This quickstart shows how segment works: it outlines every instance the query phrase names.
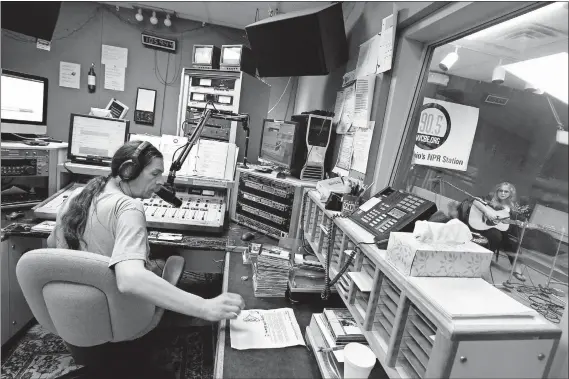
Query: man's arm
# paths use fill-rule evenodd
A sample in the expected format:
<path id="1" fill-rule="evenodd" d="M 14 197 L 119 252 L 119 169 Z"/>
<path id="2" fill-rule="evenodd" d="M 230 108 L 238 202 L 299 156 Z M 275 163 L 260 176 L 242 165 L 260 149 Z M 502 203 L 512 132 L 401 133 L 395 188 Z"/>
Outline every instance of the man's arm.
<path id="1" fill-rule="evenodd" d="M 240 295 L 225 293 L 213 299 L 205 299 L 201 297 L 184 291 L 174 286 L 165 280 L 146 269 L 142 260 L 126 260 L 115 264 L 115 270 L 118 289 L 123 293 L 137 296 L 159 307 L 179 313 L 212 321 L 217 321 L 230 318 L 236 318 L 245 305 Z"/>

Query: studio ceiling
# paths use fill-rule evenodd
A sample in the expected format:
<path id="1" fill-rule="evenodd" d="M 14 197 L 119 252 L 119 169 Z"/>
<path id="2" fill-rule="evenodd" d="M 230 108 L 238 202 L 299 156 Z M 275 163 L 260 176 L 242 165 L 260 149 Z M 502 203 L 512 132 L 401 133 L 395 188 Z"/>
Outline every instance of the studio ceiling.
<path id="1" fill-rule="evenodd" d="M 438 65 L 447 54 L 455 50 L 455 46 L 459 47 L 458 53 L 459 59 L 446 74 L 487 82 L 491 82 L 493 69 L 498 65 L 501 58 L 503 65 L 562 52 L 568 52 L 568 10 L 567 3 L 559 2 L 544 7 L 516 18 L 440 47 L 435 50 L 430 67 L 431 71 L 442 72 Z M 519 89 L 524 89 L 525 83 L 511 74 L 507 74 L 503 86 Z"/>
<path id="2" fill-rule="evenodd" d="M 133 8 L 142 7 L 162 9 L 175 12 L 177 17 L 186 19 L 235 28 L 242 29 L 246 26 L 255 22 L 255 18 L 258 8 L 259 14 L 258 20 L 269 17 L 269 10 L 274 10 L 278 9 L 279 13 L 285 13 L 317 7 L 330 2 L 237 2 L 199 1 L 183 1 L 177 2 L 163 1 L 157 1 L 153 2 L 101 2 L 105 4 L 117 5 L 126 8 Z"/>

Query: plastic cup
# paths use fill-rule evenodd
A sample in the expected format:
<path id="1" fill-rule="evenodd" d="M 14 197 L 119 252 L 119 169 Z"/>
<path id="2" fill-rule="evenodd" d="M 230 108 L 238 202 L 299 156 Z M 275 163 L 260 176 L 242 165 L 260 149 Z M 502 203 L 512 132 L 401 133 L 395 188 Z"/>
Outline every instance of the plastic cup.
<path id="1" fill-rule="evenodd" d="M 376 358 L 372 350 L 368 347 L 359 343 L 349 343 L 344 348 L 344 379 L 366 379 L 370 376 L 371 371 L 375 364 Z"/>

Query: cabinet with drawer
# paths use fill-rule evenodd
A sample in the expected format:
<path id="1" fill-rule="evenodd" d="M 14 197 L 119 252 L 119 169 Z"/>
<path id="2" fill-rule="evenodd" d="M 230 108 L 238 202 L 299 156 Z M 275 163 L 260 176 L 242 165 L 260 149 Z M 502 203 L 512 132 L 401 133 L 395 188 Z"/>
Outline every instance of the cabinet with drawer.
<path id="1" fill-rule="evenodd" d="M 303 197 L 302 220 L 298 228 L 304 232 L 304 238 L 324 265 L 330 259 L 329 274 L 331 280 L 344 270 L 342 277 L 336 283 L 337 291 L 352 314 L 386 373 L 392 378 L 547 378 L 561 335 L 561 329 L 547 321 L 531 308 L 523 307 L 480 278 L 415 278 L 405 276 L 386 260 L 385 251 L 374 246 L 372 235 L 347 218 L 338 217 L 338 213 L 325 210 L 315 191 L 307 191 Z M 496 311 L 485 306 L 484 301 L 478 301 L 479 307 L 472 307 L 463 299 L 473 299 L 476 291 L 487 294 L 494 305 L 500 299 L 505 304 Z"/>

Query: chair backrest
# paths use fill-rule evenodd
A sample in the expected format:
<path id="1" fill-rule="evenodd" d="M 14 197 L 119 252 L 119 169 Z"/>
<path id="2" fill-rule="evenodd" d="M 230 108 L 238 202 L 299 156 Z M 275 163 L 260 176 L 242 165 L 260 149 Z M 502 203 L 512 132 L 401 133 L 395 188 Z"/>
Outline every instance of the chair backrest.
<path id="1" fill-rule="evenodd" d="M 108 267 L 109 258 L 101 255 L 87 252 L 64 249 L 37 249 L 25 253 L 18 262 L 16 269 L 17 279 L 34 316 L 41 325 L 67 342 L 76 346 L 94 346 L 109 342 L 119 342 L 133 339 L 151 323 L 156 309 L 154 305 L 133 296 L 124 295 L 118 290 L 114 271 Z"/>

